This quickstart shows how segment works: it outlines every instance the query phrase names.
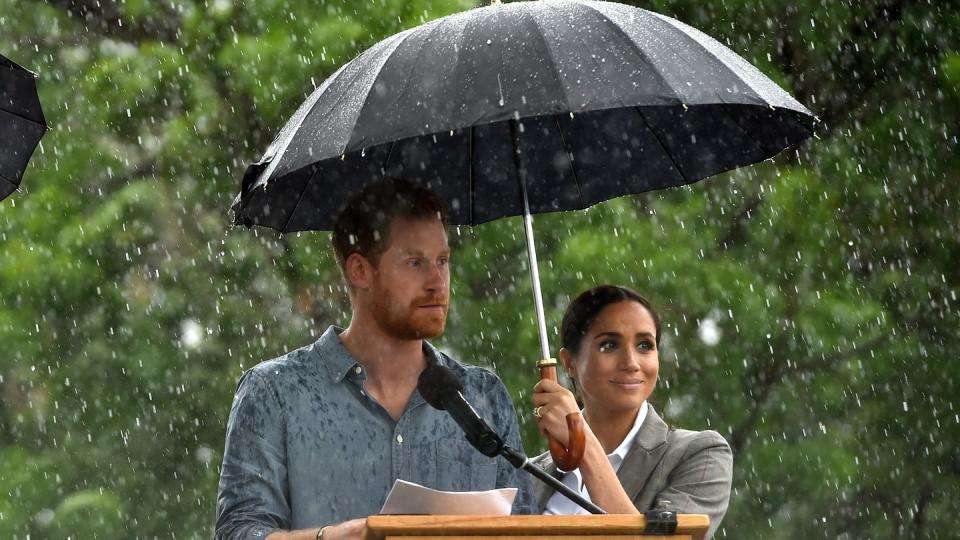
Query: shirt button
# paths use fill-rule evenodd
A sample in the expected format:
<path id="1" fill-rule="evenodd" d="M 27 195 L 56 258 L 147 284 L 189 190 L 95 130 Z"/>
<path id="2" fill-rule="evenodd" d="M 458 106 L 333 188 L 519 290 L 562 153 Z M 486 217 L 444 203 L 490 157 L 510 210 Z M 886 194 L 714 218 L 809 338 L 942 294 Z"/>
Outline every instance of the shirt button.
<path id="1" fill-rule="evenodd" d="M 396 438 L 398 444 L 402 444 L 403 440 L 403 438 L 401 434 L 398 434 Z"/>
<path id="2" fill-rule="evenodd" d="M 358 374 L 362 373 L 362 369 L 360 366 L 356 366 L 354 370 L 356 374 Z"/>

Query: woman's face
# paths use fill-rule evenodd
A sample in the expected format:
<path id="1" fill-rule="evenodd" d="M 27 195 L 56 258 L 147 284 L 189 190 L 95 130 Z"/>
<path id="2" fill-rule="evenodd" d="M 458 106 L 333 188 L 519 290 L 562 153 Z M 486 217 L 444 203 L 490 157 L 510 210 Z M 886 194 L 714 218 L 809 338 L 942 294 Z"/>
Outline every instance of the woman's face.
<path id="1" fill-rule="evenodd" d="M 565 349 L 561 351 L 561 360 L 578 385 L 584 405 L 588 411 L 611 413 L 630 413 L 636 411 L 651 394 L 656 384 L 659 368 L 655 323 L 647 309 L 638 302 L 627 300 L 608 305 L 598 314 L 581 341 L 579 350 L 575 355 Z"/>

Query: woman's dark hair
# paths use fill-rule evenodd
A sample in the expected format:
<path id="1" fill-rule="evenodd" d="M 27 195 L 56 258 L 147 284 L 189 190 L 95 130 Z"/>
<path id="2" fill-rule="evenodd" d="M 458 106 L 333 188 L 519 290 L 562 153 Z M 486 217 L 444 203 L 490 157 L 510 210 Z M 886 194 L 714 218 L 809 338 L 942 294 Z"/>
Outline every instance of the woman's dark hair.
<path id="1" fill-rule="evenodd" d="M 579 350 L 581 340 L 587 333 L 594 320 L 606 306 L 623 301 L 634 301 L 644 306 L 653 319 L 655 326 L 655 340 L 658 348 L 660 343 L 661 331 L 661 326 L 658 314 L 649 301 L 638 293 L 626 287 L 614 285 L 601 285 L 585 291 L 575 298 L 568 306 L 563 317 L 561 328 L 561 336 L 562 346 L 574 353 Z"/>

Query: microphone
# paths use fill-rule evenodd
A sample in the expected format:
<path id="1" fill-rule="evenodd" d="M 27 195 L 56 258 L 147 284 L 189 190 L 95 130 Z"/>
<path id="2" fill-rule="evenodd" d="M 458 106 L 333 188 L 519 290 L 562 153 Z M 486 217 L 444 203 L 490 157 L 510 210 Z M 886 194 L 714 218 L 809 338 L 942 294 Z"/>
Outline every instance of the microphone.
<path id="1" fill-rule="evenodd" d="M 467 439 L 478 451 L 489 457 L 495 457 L 502 452 L 504 444 L 501 438 L 478 414 L 464 397 L 462 393 L 464 388 L 461 382 L 450 369 L 430 362 L 418 378 L 417 389 L 428 404 L 439 410 L 446 410 L 465 433 Z"/>
<path id="2" fill-rule="evenodd" d="M 523 453 L 504 444 L 502 439 L 478 414 L 461 393 L 465 388 L 453 371 L 446 367 L 433 363 L 429 363 L 418 379 L 417 389 L 426 402 L 437 410 L 446 410 L 465 433 L 467 439 L 478 451 L 491 458 L 501 455 L 514 467 L 525 471 L 546 483 L 575 503 L 593 514 L 606 514 L 603 510 L 590 501 L 586 500 L 567 486 L 532 463 Z"/>

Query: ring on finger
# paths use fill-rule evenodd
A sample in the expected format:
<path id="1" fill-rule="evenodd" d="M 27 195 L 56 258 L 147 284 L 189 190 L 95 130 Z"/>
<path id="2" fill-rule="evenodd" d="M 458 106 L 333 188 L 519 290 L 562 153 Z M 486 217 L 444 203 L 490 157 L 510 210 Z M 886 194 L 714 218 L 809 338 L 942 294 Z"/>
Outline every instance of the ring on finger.
<path id="1" fill-rule="evenodd" d="M 543 406 L 538 406 L 533 409 L 533 415 L 538 419 L 542 418 L 541 411 L 541 410 Z"/>

